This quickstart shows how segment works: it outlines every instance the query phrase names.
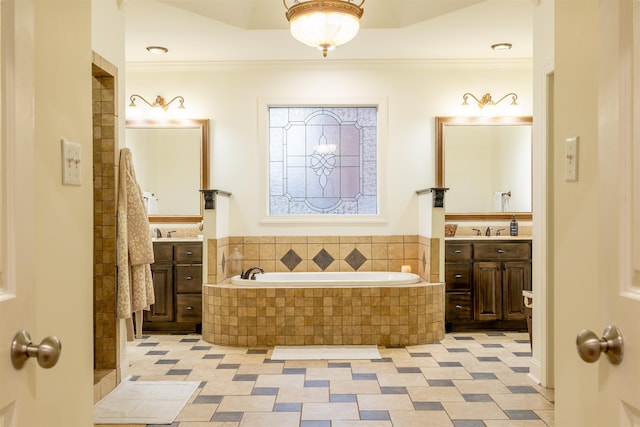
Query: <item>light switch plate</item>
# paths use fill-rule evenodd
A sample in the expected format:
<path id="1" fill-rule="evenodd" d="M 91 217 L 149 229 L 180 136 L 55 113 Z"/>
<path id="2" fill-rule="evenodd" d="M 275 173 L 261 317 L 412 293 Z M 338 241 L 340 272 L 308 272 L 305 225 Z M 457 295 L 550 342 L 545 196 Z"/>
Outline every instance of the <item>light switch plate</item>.
<path id="1" fill-rule="evenodd" d="M 79 186 L 82 184 L 81 175 L 81 144 L 75 143 L 64 138 L 61 140 L 62 144 L 62 181 L 63 185 L 74 185 Z"/>
<path id="2" fill-rule="evenodd" d="M 571 182 L 572 181 L 577 181 L 578 177 L 578 148 L 579 136 L 572 137 L 566 138 L 565 143 L 565 181 Z"/>

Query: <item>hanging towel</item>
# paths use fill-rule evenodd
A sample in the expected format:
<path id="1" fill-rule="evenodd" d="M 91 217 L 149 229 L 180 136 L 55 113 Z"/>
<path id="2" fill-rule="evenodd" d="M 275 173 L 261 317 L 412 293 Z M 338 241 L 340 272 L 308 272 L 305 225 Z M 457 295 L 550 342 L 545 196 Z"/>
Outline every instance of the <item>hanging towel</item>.
<path id="1" fill-rule="evenodd" d="M 153 247 L 150 232 L 150 228 L 142 192 L 136 180 L 131 151 L 127 148 L 123 148 L 120 153 L 117 219 L 117 256 L 118 276 L 117 299 L 117 317 L 123 319 L 130 319 L 132 313 L 142 310 L 148 310 L 155 301 L 150 265 L 154 262 Z"/>

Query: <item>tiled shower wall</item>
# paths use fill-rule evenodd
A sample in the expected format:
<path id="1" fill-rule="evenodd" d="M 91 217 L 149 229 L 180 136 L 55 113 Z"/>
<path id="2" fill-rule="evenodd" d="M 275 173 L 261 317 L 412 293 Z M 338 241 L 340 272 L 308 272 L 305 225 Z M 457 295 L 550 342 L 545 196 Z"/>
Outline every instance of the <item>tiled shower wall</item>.
<path id="1" fill-rule="evenodd" d="M 260 266 L 266 271 L 276 272 L 365 271 L 400 271 L 402 265 L 410 266 L 412 272 L 419 274 L 425 281 L 438 282 L 439 272 L 439 239 L 415 235 L 398 235 L 394 236 L 290 236 L 232 237 L 220 239 L 211 239 L 207 241 L 208 258 L 207 284 L 219 283 L 230 277 L 229 257 L 236 247 L 243 256 L 242 267 L 243 271 L 252 266 Z"/>
<path id="2" fill-rule="evenodd" d="M 93 79 L 93 164 L 94 206 L 94 369 L 99 370 L 112 370 L 117 368 L 118 360 L 118 341 L 115 308 L 116 275 L 116 200 L 117 124 L 115 94 L 115 83 L 118 69 L 94 53 L 92 72 Z"/>

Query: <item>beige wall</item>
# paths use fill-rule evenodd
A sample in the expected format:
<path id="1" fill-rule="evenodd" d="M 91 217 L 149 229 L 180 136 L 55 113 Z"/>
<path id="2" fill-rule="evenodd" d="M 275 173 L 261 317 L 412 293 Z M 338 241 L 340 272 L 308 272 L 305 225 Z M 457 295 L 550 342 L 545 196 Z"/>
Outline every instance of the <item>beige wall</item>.
<path id="1" fill-rule="evenodd" d="M 418 233 L 418 199 L 414 191 L 434 185 L 434 116 L 441 115 L 480 114 L 474 107 L 464 110 L 461 106 L 462 94 L 468 91 L 479 94 L 489 91 L 497 97 L 512 91 L 519 94 L 520 107 L 513 110 L 498 108 L 494 114 L 530 115 L 532 102 L 531 63 L 526 61 L 508 65 L 478 63 L 402 62 L 319 62 L 203 64 L 177 64 L 148 66 L 127 64 L 126 77 L 126 94 L 138 93 L 152 100 L 157 94 L 168 98 L 182 94 L 191 117 L 211 119 L 211 187 L 230 191 L 230 235 L 247 236 L 297 235 L 394 235 Z M 263 216 L 258 207 L 263 197 L 262 166 L 265 160 L 261 157 L 263 134 L 258 128 L 259 106 L 273 99 L 295 103 L 312 102 L 379 100 L 384 104 L 386 116 L 380 118 L 387 131 L 381 135 L 380 166 L 384 174 L 380 184 L 385 220 L 379 223 L 284 224 L 259 222 Z"/>

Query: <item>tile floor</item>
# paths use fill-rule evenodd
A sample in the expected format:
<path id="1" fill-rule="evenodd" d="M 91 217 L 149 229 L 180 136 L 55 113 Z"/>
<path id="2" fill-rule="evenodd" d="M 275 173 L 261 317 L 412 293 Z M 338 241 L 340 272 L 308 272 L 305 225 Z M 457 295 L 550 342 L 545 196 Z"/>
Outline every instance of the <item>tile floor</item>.
<path id="1" fill-rule="evenodd" d="M 216 346 L 201 340 L 199 335 L 151 335 L 129 344 L 128 350 L 131 363 L 132 380 L 201 380 L 201 386 L 170 427 L 354 427 L 538 427 L 553 426 L 554 413 L 553 392 L 536 384 L 529 378 L 530 348 L 527 333 L 449 333 L 441 343 L 400 348 L 380 348 L 381 360 L 360 360 L 270 361 L 271 348 L 236 348 Z"/>

